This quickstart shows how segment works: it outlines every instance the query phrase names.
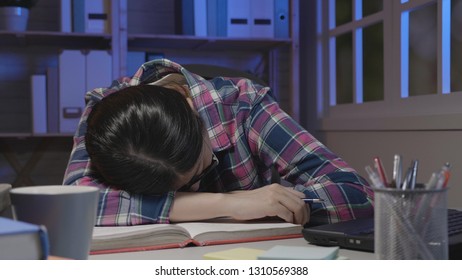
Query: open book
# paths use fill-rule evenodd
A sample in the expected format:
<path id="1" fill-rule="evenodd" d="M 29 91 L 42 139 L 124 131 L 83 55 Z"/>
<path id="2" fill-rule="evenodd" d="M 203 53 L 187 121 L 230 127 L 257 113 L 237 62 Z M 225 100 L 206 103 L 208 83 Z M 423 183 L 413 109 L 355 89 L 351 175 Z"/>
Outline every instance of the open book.
<path id="1" fill-rule="evenodd" d="M 169 224 L 153 224 L 132 226 L 94 227 L 91 249 L 91 254 L 100 254 L 173 248 L 184 247 L 188 245 L 204 246 L 210 245 L 249 242 L 279 239 L 283 239 L 301 237 L 302 226 L 283 222 L 235 222 L 228 220 L 224 221 L 200 222 Z"/>

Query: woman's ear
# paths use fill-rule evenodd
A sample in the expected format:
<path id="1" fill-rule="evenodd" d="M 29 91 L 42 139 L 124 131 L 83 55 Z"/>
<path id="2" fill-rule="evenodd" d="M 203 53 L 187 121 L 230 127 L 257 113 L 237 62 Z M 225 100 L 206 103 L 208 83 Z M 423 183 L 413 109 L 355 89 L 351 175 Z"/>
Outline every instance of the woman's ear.
<path id="1" fill-rule="evenodd" d="M 191 97 L 186 97 L 186 100 L 193 111 L 197 111 L 196 110 L 195 108 Z"/>

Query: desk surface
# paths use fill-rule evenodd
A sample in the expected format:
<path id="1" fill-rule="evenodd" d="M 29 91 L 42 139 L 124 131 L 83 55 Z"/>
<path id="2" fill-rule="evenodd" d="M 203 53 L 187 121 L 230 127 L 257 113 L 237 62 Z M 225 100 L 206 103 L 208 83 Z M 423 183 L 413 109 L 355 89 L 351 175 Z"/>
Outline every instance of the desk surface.
<path id="1" fill-rule="evenodd" d="M 204 246 L 157 250 L 122 253 L 108 254 L 92 255 L 88 258 L 91 260 L 115 260 L 119 259 L 126 260 L 172 260 L 176 259 L 189 260 L 201 260 L 203 255 L 207 253 L 225 250 L 240 247 L 259 249 L 263 250 L 267 250 L 276 245 L 298 246 L 315 247 L 302 238 L 292 238 L 294 239 L 277 240 L 243 243 L 220 245 Z M 375 255 L 372 253 L 341 249 L 340 248 L 339 255 L 348 259 L 355 260 L 368 260 L 375 259 Z"/>

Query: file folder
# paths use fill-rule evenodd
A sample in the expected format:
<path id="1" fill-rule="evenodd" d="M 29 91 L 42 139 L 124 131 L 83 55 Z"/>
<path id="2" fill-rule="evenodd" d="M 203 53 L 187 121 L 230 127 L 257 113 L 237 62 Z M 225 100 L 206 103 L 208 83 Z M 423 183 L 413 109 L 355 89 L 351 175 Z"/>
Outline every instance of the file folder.
<path id="1" fill-rule="evenodd" d="M 207 36 L 207 0 L 194 0 L 194 35 L 197 36 Z"/>
<path id="2" fill-rule="evenodd" d="M 47 102 L 46 91 L 46 75 L 32 75 L 31 77 L 32 111 L 32 116 L 33 130 L 32 128 L 34 134 L 43 134 L 47 133 L 47 105 L 46 100 Z"/>
<path id="3" fill-rule="evenodd" d="M 60 31 L 63 32 L 72 32 L 72 8 L 71 1 L 73 0 L 60 0 Z"/>
<path id="4" fill-rule="evenodd" d="M 251 13 L 249 1 L 245 0 L 234 0 L 232 1 L 227 1 L 227 10 L 228 14 L 227 19 L 227 37 L 251 37 L 250 21 Z"/>
<path id="5" fill-rule="evenodd" d="M 73 0 L 72 6 L 73 12 L 73 32 L 90 33 L 110 33 L 110 20 L 109 22 L 110 1 L 106 0 Z"/>
<path id="6" fill-rule="evenodd" d="M 105 87 L 109 87 L 112 81 L 112 57 L 108 51 L 104 50 L 91 50 L 86 56 L 85 60 L 86 62 L 85 69 L 86 67 L 85 75 L 86 73 L 86 90 L 82 93 L 98 88 Z"/>
<path id="7" fill-rule="evenodd" d="M 248 2 L 250 5 L 251 18 L 250 23 L 250 36 L 256 38 L 260 37 L 263 38 L 274 38 L 274 9 L 273 0 L 253 0 Z"/>
<path id="8" fill-rule="evenodd" d="M 59 117 L 60 115 L 59 125 L 61 133 L 74 133 L 78 125 L 79 119 L 85 105 L 84 102 L 84 97 L 86 90 L 85 72 L 86 68 L 85 57 L 80 50 L 63 50 L 59 57 Z"/>
<path id="9" fill-rule="evenodd" d="M 58 133 L 59 131 L 59 88 L 58 67 L 49 67 L 47 70 L 47 91 L 46 95 L 47 103 L 47 127 L 48 133 Z"/>
<path id="10" fill-rule="evenodd" d="M 227 0 L 207 0 L 207 30 L 208 36 L 213 37 L 226 37 L 228 33 L 227 29 L 228 21 L 228 7 Z"/>
<path id="11" fill-rule="evenodd" d="M 273 0 L 274 2 L 274 37 L 277 38 L 289 38 L 289 0 Z"/>

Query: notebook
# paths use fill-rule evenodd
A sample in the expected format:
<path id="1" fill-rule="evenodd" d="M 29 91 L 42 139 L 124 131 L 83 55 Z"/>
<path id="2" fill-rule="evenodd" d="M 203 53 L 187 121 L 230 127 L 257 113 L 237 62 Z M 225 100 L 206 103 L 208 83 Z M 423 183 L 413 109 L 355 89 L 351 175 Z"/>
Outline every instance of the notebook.
<path id="1" fill-rule="evenodd" d="M 309 242 L 316 245 L 327 246 L 337 246 L 346 249 L 374 252 L 374 218 L 368 218 L 366 219 L 360 219 L 336 223 L 304 228 L 302 231 L 304 238 Z M 449 254 L 449 259 L 462 259 L 462 211 L 452 209 L 448 209 L 448 232 Z"/>
<path id="2" fill-rule="evenodd" d="M 199 222 L 182 223 L 170 224 L 151 224 L 132 226 L 107 226 L 94 228 L 91 246 L 91 254 L 102 254 L 141 251 L 172 248 L 180 248 L 188 246 L 202 246 L 260 241 L 293 238 L 297 238 L 301 237 L 302 226 L 294 224 L 278 221 L 271 221 L 259 220 L 243 222 L 236 221 L 225 218 Z"/>

